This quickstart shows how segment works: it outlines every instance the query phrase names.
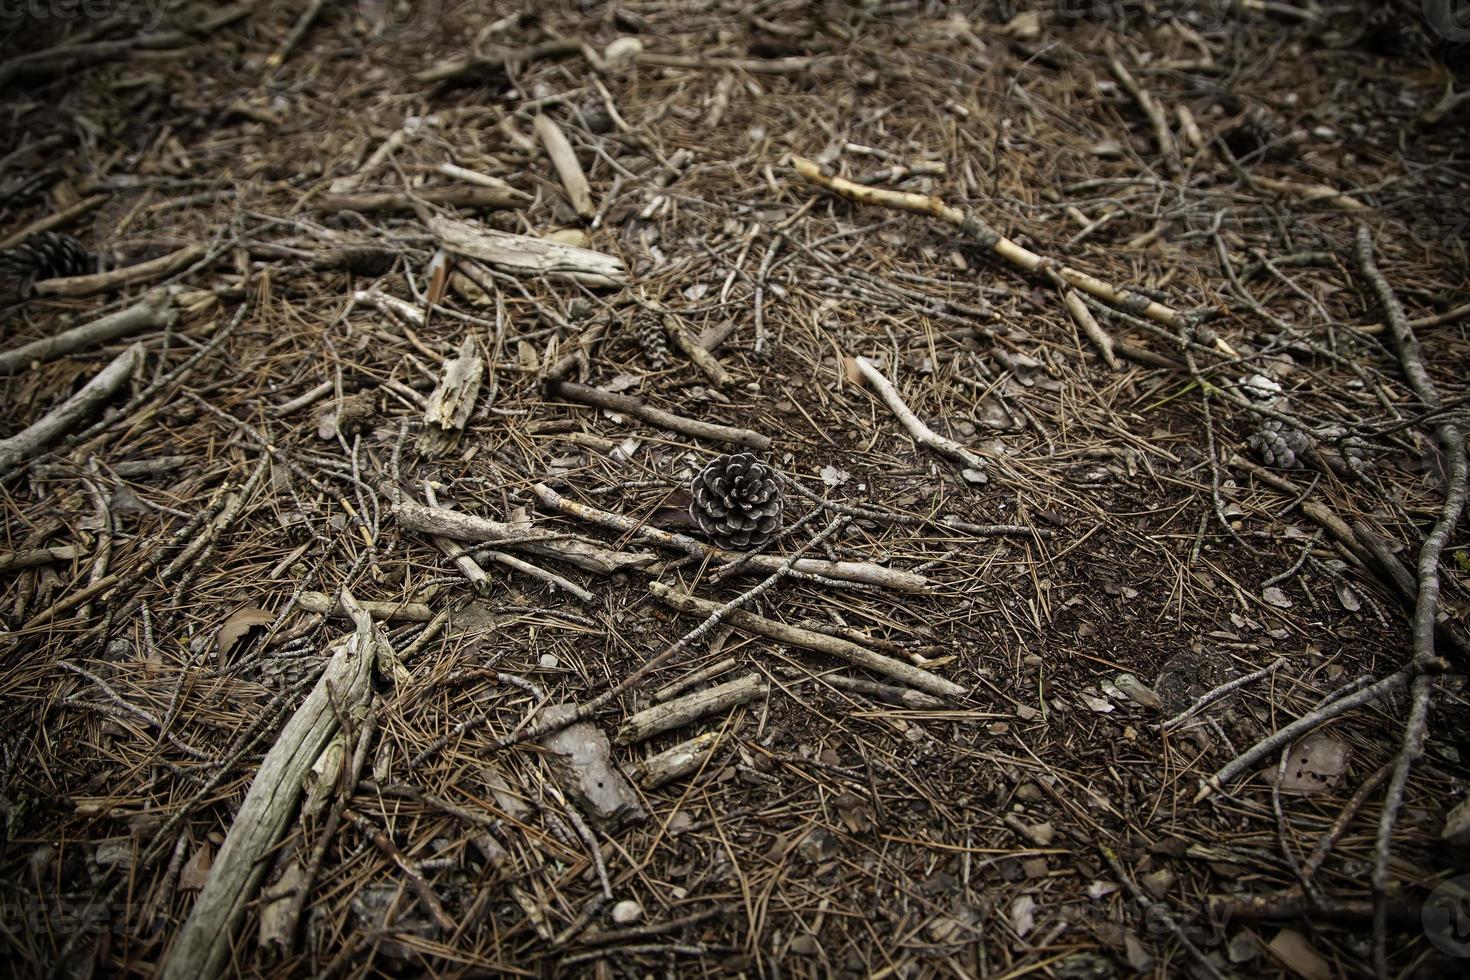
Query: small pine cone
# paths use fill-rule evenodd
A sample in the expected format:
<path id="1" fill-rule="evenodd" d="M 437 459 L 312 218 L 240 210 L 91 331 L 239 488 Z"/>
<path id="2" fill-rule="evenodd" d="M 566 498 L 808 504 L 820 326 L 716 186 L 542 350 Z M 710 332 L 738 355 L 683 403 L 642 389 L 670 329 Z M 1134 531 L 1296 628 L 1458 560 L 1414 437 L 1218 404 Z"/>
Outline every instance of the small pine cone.
<path id="1" fill-rule="evenodd" d="M 1300 464 L 1300 457 L 1306 454 L 1313 444 L 1312 436 L 1302 430 L 1274 418 L 1263 419 L 1255 432 L 1248 437 L 1247 443 L 1267 466 L 1279 468 L 1297 468 Z"/>
<path id="2" fill-rule="evenodd" d="M 92 270 L 93 261 L 86 249 L 77 239 L 67 234 L 47 231 L 30 237 L 14 247 L 0 251 L 0 287 L 19 295 L 27 295 L 34 281 L 87 274 Z"/>
<path id="3" fill-rule="evenodd" d="M 707 465 L 693 480 L 691 515 L 703 532 L 723 548 L 738 550 L 755 550 L 765 545 L 779 529 L 782 520 L 783 504 L 775 474 L 750 452 L 720 456 Z"/>
<path id="4" fill-rule="evenodd" d="M 640 310 L 635 316 L 634 325 L 635 335 L 646 360 L 654 370 L 662 370 L 668 365 L 670 354 L 667 336 L 660 316 L 652 311 Z"/>

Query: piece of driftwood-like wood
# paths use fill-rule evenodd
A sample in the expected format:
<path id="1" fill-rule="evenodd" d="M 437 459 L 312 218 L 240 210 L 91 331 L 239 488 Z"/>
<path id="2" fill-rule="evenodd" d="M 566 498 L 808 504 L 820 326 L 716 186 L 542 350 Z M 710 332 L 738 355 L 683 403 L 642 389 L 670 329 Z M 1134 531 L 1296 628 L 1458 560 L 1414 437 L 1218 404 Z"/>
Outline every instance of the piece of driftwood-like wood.
<path id="1" fill-rule="evenodd" d="M 72 545 L 64 545 L 29 549 L 0 553 L 0 574 L 57 562 L 74 560 L 83 554 L 82 549 Z"/>
<path id="2" fill-rule="evenodd" d="M 658 559 L 654 553 L 617 551 L 552 533 L 529 530 L 523 526 L 501 522 L 440 507 L 428 507 L 403 498 L 393 508 L 400 526 L 461 541 L 494 543 L 502 547 L 563 560 L 581 569 L 603 575 L 643 568 Z"/>
<path id="3" fill-rule="evenodd" d="M 414 602 L 392 602 L 360 600 L 357 605 L 373 619 L 397 622 L 427 622 L 433 618 L 434 613 L 426 604 Z M 298 601 L 299 606 L 308 612 L 342 618 L 350 618 L 350 614 L 342 602 L 321 592 L 304 591 Z"/>
<path id="4" fill-rule="evenodd" d="M 474 339 L 467 335 L 459 348 L 458 355 L 445 363 L 438 383 L 430 396 L 423 416 L 425 427 L 419 438 L 420 449 L 431 454 L 440 454 L 448 451 L 456 445 L 471 414 L 484 377 L 484 360 L 476 353 Z"/>
<path id="5" fill-rule="evenodd" d="M 590 185 L 570 143 L 565 134 L 555 122 L 545 115 L 538 113 L 534 121 L 534 129 L 555 169 L 573 208 L 580 217 L 589 220 L 596 216 L 597 210 L 592 198 Z"/>
<path id="6" fill-rule="evenodd" d="M 580 804 L 596 822 L 610 828 L 641 820 L 646 816 L 638 795 L 626 778 L 610 761 L 610 744 L 606 735 L 590 721 L 580 721 L 545 736 L 540 743 L 551 752 L 552 768 L 562 789 Z M 554 723 L 577 714 L 577 704 L 549 705 L 541 714 L 542 721 Z"/>
<path id="7" fill-rule="evenodd" d="M 971 236 L 1002 259 L 1028 273 L 1036 273 L 1043 267 L 1053 268 L 1071 285 L 1121 309 L 1179 329 L 1189 326 L 1192 319 L 1187 315 L 1132 291 L 1116 287 L 1080 270 L 1055 262 L 1027 249 L 999 233 L 981 218 L 945 204 L 943 200 L 934 196 L 869 187 L 840 177 L 825 175 L 814 161 L 795 156 L 792 162 L 794 168 L 804 179 L 858 203 L 876 205 L 928 215 L 958 228 Z"/>
<path id="8" fill-rule="evenodd" d="M 768 450 L 773 442 L 769 437 L 751 430 L 732 427 L 686 418 L 651 406 L 636 398 L 575 383 L 562 381 L 547 384 L 548 393 L 572 401 L 598 408 L 629 415 L 658 426 L 690 437 L 734 444 L 758 450 Z"/>
<path id="9" fill-rule="evenodd" d="M 712 755 L 717 748 L 721 737 L 720 732 L 705 732 L 655 755 L 629 765 L 627 771 L 630 777 L 645 789 L 654 789 L 697 771 Z"/>
<path id="10" fill-rule="evenodd" d="M 858 357 L 854 359 L 859 371 L 879 395 L 881 399 L 915 440 L 919 444 L 948 457 L 966 469 L 968 477 L 983 483 L 987 463 L 972 451 L 935 432 L 908 407 L 892 382 L 865 357 Z"/>
<path id="11" fill-rule="evenodd" d="M 364 710 L 371 693 L 371 676 L 379 644 L 386 644 L 368 616 L 345 591 L 341 603 L 350 610 L 356 627 L 351 638 L 336 646 L 323 674 L 265 756 L 209 872 L 209 876 L 163 964 L 160 980 L 194 980 L 217 977 L 224 972 L 238 929 L 270 865 L 270 857 L 296 811 L 305 778 L 338 729 L 340 719 Z"/>
<path id="12" fill-rule="evenodd" d="M 703 689 L 645 709 L 626 719 L 613 739 L 619 745 L 634 744 L 666 731 L 673 730 L 707 715 L 718 713 L 763 696 L 768 690 L 768 685 L 760 674 L 753 673 L 713 687 Z"/>
<path id="13" fill-rule="evenodd" d="M 144 347 L 140 344 L 134 344 L 118 355 L 71 397 L 19 433 L 0 441 L 0 476 L 4 476 L 16 467 L 32 459 L 45 449 L 61 439 L 96 412 L 103 404 L 122 389 L 144 358 Z"/>
<path id="14" fill-rule="evenodd" d="M 178 320 L 171 296 L 165 290 L 156 290 L 131 306 L 99 319 L 0 353 L 0 376 L 13 374 L 36 362 L 44 362 L 146 330 L 168 327 Z"/>
<path id="15" fill-rule="evenodd" d="M 519 207 L 525 204 L 525 195 L 512 189 L 471 185 L 452 185 L 448 186 L 416 189 L 412 194 L 396 191 L 372 191 L 328 192 L 311 199 L 309 205 L 311 209 L 322 212 L 355 211 L 361 213 L 388 212 L 410 212 L 423 203 L 441 206 L 474 209 L 502 209 Z"/>
<path id="16" fill-rule="evenodd" d="M 74 298 L 88 296 L 123 286 L 150 281 L 169 275 L 202 258 L 205 254 L 204 246 L 192 244 L 166 255 L 150 260 L 96 274 L 40 280 L 33 284 L 34 293 L 41 297 Z"/>
<path id="17" fill-rule="evenodd" d="M 525 275 L 563 274 L 589 286 L 620 287 L 627 284 L 627 271 L 621 259 L 604 253 L 531 236 L 514 234 L 489 229 L 470 222 L 438 216 L 428 216 L 429 229 L 448 252 L 486 262 L 503 271 Z"/>
<path id="18" fill-rule="evenodd" d="M 547 485 L 538 483 L 530 489 L 545 505 L 568 515 L 631 536 L 631 540 L 655 544 L 698 557 L 738 563 L 736 574 L 771 574 L 783 566 L 785 559 L 776 555 L 735 553 L 700 541 L 688 535 L 663 530 L 634 519 L 566 498 Z M 921 574 L 888 568 L 870 563 L 800 558 L 791 566 L 796 573 L 878 586 L 911 593 L 921 593 L 931 586 L 931 580 Z"/>
<path id="19" fill-rule="evenodd" d="M 939 697 L 956 698 L 965 695 L 966 689 L 931 672 L 874 652 L 851 641 L 784 624 L 735 608 L 726 613 L 725 621 L 740 629 L 796 646 L 830 655 L 897 680 L 911 687 Z M 663 603 L 683 613 L 707 616 L 720 608 L 720 604 L 695 597 L 660 582 L 650 582 L 649 591 Z"/>

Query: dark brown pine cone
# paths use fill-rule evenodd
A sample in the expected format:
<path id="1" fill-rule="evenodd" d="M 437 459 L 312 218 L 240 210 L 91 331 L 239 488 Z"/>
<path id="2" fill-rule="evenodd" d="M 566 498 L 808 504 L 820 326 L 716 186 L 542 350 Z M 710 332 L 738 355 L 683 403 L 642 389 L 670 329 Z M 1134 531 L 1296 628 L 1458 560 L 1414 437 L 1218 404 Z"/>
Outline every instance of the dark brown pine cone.
<path id="1" fill-rule="evenodd" d="M 691 515 L 706 535 L 722 547 L 735 550 L 755 550 L 765 545 L 779 529 L 782 521 L 783 503 L 774 472 L 749 452 L 720 456 L 707 465 L 693 480 Z"/>
<path id="2" fill-rule="evenodd" d="M 47 231 L 29 237 L 19 245 L 0 251 L 0 290 L 24 296 L 29 294 L 32 284 L 39 280 L 87 274 L 93 270 L 93 260 L 85 248 L 76 238 L 63 233 Z"/>
<path id="3" fill-rule="evenodd" d="M 670 355 L 667 336 L 660 317 L 657 313 L 649 310 L 640 310 L 634 316 L 634 328 L 637 341 L 650 367 L 656 370 L 662 370 L 667 366 Z"/>

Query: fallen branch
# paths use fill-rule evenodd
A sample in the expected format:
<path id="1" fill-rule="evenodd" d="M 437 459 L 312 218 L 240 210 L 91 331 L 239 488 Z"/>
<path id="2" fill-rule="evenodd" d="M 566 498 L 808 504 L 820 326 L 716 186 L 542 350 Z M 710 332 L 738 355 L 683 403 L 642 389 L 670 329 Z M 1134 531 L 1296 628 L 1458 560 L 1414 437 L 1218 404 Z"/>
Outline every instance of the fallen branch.
<path id="1" fill-rule="evenodd" d="M 592 199 L 590 185 L 570 143 L 564 133 L 555 122 L 543 114 L 537 113 L 533 125 L 558 175 L 575 212 L 584 219 L 589 220 L 596 216 L 597 209 Z"/>
<path id="2" fill-rule="evenodd" d="M 918 690 L 941 697 L 958 698 L 967 693 L 965 688 L 930 672 L 874 652 L 847 640 L 770 620 L 739 609 L 732 609 L 724 616 L 725 620 L 738 628 L 785 643 L 837 657 L 845 661 L 892 678 Z M 717 603 L 695 597 L 659 582 L 649 584 L 650 592 L 661 601 L 680 612 L 702 615 L 711 614 L 721 606 Z"/>
<path id="3" fill-rule="evenodd" d="M 965 476 L 977 482 L 985 482 L 986 463 L 970 450 L 953 441 L 936 433 L 917 417 L 906 404 L 892 383 L 866 357 L 856 357 L 855 361 L 857 368 L 904 427 L 919 444 L 948 457 L 966 469 Z"/>
<path id="4" fill-rule="evenodd" d="M 409 529 L 462 541 L 501 543 L 503 547 L 563 560 L 581 569 L 603 575 L 642 568 L 654 561 L 657 556 L 644 552 L 620 552 L 548 532 L 529 531 L 523 526 L 504 523 L 443 508 L 428 507 L 403 498 L 394 504 L 394 513 L 400 525 Z"/>
<path id="5" fill-rule="evenodd" d="M 30 237 L 52 229 L 65 226 L 79 217 L 88 213 L 110 199 L 110 194 L 103 193 L 89 196 L 62 210 L 38 219 L 0 240 L 0 249 L 9 248 L 22 242 Z"/>
<path id="6" fill-rule="evenodd" d="M 572 382 L 551 382 L 547 387 L 550 394 L 590 406 L 629 415 L 658 426 L 690 437 L 734 444 L 763 451 L 770 448 L 772 441 L 769 437 L 751 430 L 736 428 L 685 418 L 651 406 L 631 396 L 608 392 Z"/>
<path id="7" fill-rule="evenodd" d="M 620 727 L 614 738 L 615 744 L 628 745 L 643 741 L 665 731 L 669 731 L 711 714 L 715 714 L 763 696 L 769 689 L 763 677 L 756 672 L 743 677 L 652 706 L 629 717 Z"/>
<path id="8" fill-rule="evenodd" d="M 169 275 L 191 264 L 206 254 L 205 247 L 193 244 L 158 258 L 96 274 L 40 280 L 33 284 L 35 295 L 45 297 L 78 298 L 124 286 L 150 281 Z"/>
<path id="9" fill-rule="evenodd" d="M 0 476 L 6 475 L 15 468 L 33 458 L 46 448 L 61 439 L 98 410 L 102 404 L 114 396 L 128 381 L 145 356 L 142 344 L 134 344 L 121 353 L 71 397 L 25 429 L 15 435 L 0 441 Z"/>
<path id="10" fill-rule="evenodd" d="M 1122 86 L 1133 98 L 1149 121 L 1167 172 L 1172 176 L 1177 176 L 1182 170 L 1175 139 L 1169 126 L 1166 112 L 1154 96 L 1137 81 L 1119 59 L 1110 37 L 1106 45 L 1109 68 Z"/>
<path id="11" fill-rule="evenodd" d="M 337 646 L 321 678 L 285 726 L 263 761 L 210 869 L 209 876 L 160 971 L 161 980 L 192 980 L 215 977 L 224 972 L 240 925 L 270 865 L 269 857 L 287 828 L 303 790 L 303 780 L 335 734 L 342 719 L 366 710 L 372 692 L 371 677 L 379 646 L 387 643 L 375 630 L 370 619 L 344 591 L 341 602 L 351 611 L 357 629 L 350 639 Z"/>
<path id="12" fill-rule="evenodd" d="M 449 252 L 489 263 L 502 271 L 524 275 L 564 274 L 588 286 L 619 287 L 626 285 L 627 271 L 621 259 L 604 253 L 534 237 L 497 231 L 465 221 L 430 215 L 428 219 L 429 229 Z"/>
<path id="13" fill-rule="evenodd" d="M 981 218 L 949 206 L 937 197 L 868 187 L 840 177 L 826 176 L 815 162 L 795 156 L 792 163 L 798 174 L 809 181 L 857 203 L 877 205 L 931 216 L 960 229 L 1002 259 L 1027 272 L 1036 273 L 1044 267 L 1053 269 L 1066 281 L 1082 291 L 1129 312 L 1178 329 L 1192 325 L 1191 317 L 1137 293 L 1113 286 L 1089 274 L 1038 255 L 1003 236 Z"/>
<path id="14" fill-rule="evenodd" d="M 132 306 L 94 321 L 4 352 L 0 354 L 0 376 L 13 374 L 36 362 L 47 361 L 149 329 L 157 329 L 172 325 L 177 319 L 172 299 L 164 290 L 156 290 Z"/>
<path id="15" fill-rule="evenodd" d="M 710 758 L 717 747 L 721 736 L 720 732 L 705 732 L 653 756 L 633 763 L 628 768 L 628 774 L 645 789 L 654 789 L 698 770 Z"/>
<path id="16" fill-rule="evenodd" d="M 783 566 L 787 559 L 772 555 L 731 552 L 702 542 L 687 535 L 662 530 L 630 518 L 565 498 L 546 484 L 532 484 L 531 490 L 545 505 L 566 514 L 630 536 L 631 540 L 660 545 L 700 558 L 724 562 L 743 562 L 740 571 L 771 573 Z M 800 559 L 793 564 L 793 573 L 818 576 L 829 579 L 875 585 L 912 593 L 922 593 L 933 584 L 924 575 L 887 568 L 869 563 Z"/>
<path id="17" fill-rule="evenodd" d="M 471 209 L 498 208 L 515 208 L 525 203 L 525 195 L 510 189 L 494 187 L 453 185 L 445 187 L 417 188 L 411 193 L 398 191 L 325 193 L 311 200 L 309 206 L 314 210 L 324 212 L 356 211 L 360 213 L 385 212 L 409 212 L 424 204 Z"/>

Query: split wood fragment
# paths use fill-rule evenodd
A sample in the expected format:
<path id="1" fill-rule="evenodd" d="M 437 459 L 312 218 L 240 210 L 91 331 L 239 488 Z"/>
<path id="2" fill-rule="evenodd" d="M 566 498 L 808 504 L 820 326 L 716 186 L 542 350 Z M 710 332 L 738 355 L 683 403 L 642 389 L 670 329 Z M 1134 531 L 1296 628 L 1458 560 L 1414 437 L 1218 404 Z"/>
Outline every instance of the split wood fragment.
<path id="1" fill-rule="evenodd" d="M 143 361 L 145 348 L 140 344 L 134 344 L 118 355 L 71 397 L 19 433 L 0 441 L 0 476 L 6 475 L 17 466 L 29 461 L 45 449 L 65 436 L 90 417 L 108 400 L 120 391 Z"/>
<path id="2" fill-rule="evenodd" d="M 769 437 L 751 430 L 731 427 L 687 418 L 651 406 L 636 398 L 571 382 L 560 381 L 547 384 L 549 394 L 590 406 L 631 416 L 680 434 L 695 438 L 735 444 L 762 451 L 770 448 L 772 441 Z"/>
<path id="3" fill-rule="evenodd" d="M 473 336 L 466 335 L 459 349 L 457 356 L 445 362 L 438 384 L 430 396 L 423 416 L 425 428 L 419 439 L 419 447 L 432 455 L 450 451 L 457 443 L 474 407 L 484 373 L 484 361 L 476 352 Z"/>
<path id="4" fill-rule="evenodd" d="M 777 555 L 738 553 L 708 545 L 688 535 L 665 531 L 630 518 L 566 498 L 545 484 L 538 483 L 529 488 L 543 504 L 568 515 L 631 536 L 631 540 L 659 545 L 699 557 L 728 562 L 740 562 L 739 574 L 770 574 L 781 568 L 785 560 Z M 793 563 L 792 572 L 831 579 L 874 585 L 910 593 L 921 593 L 933 584 L 928 578 L 920 574 L 893 569 L 869 563 L 802 558 Z"/>
<path id="5" fill-rule="evenodd" d="M 565 134 L 555 122 L 543 114 L 538 114 L 532 125 L 555 169 L 575 212 L 581 217 L 588 220 L 596 216 L 597 209 L 592 199 L 590 185 L 570 143 Z"/>
<path id="6" fill-rule="evenodd" d="M 614 736 L 615 743 L 621 745 L 635 744 L 661 733 L 675 729 L 706 716 L 718 713 L 760 697 L 768 692 L 769 686 L 760 674 L 752 673 L 726 683 L 696 691 L 675 699 L 654 705 L 627 718 Z"/>
<path id="7" fill-rule="evenodd" d="M 981 218 L 947 205 L 938 197 L 869 187 L 840 177 L 826 176 L 814 161 L 794 156 L 792 164 L 797 173 L 805 179 L 857 203 L 877 205 L 931 216 L 961 229 L 999 257 L 1024 271 L 1035 273 L 1044 267 L 1053 269 L 1071 285 L 1119 308 L 1178 329 L 1189 326 L 1193 319 L 1187 315 L 1132 291 L 1113 286 L 1089 274 L 1038 255 L 1001 235 Z"/>
<path id="8" fill-rule="evenodd" d="M 581 720 L 545 736 L 540 743 L 550 751 L 554 771 L 562 788 L 583 807 L 596 822 L 611 827 L 642 820 L 647 816 L 636 792 L 621 772 L 611 764 L 609 740 L 601 730 L 589 721 Z M 576 716 L 579 705 L 567 703 L 548 706 L 541 714 L 543 722 L 554 724 Z"/>
<path id="9" fill-rule="evenodd" d="M 837 657 L 853 664 L 890 677 L 918 690 L 944 698 L 959 698 L 967 692 L 965 688 L 930 672 L 874 652 L 847 640 L 784 624 L 735 608 L 726 614 L 725 620 L 738 628 L 785 643 Z M 654 596 L 672 608 L 691 615 L 707 615 L 720 608 L 720 604 L 692 596 L 660 582 L 650 582 L 649 589 Z"/>
<path id="10" fill-rule="evenodd" d="M 163 328 L 176 322 L 177 318 L 171 298 L 165 290 L 157 290 L 125 309 L 71 329 L 0 353 L 0 376 L 13 374 L 28 367 L 31 363 L 50 360 L 146 330 Z"/>
<path id="11" fill-rule="evenodd" d="M 636 762 L 627 767 L 628 774 L 645 789 L 654 789 L 695 772 L 706 763 L 718 746 L 721 736 L 720 732 L 714 731 L 701 734 L 648 758 Z"/>
<path id="12" fill-rule="evenodd" d="M 223 974 L 248 907 L 253 903 L 270 862 L 268 858 L 286 830 L 302 793 L 303 780 L 337 731 L 341 719 L 355 717 L 366 711 L 372 693 L 371 680 L 374 663 L 387 640 L 373 628 L 371 619 L 344 590 L 340 600 L 356 624 L 353 637 L 336 646 L 327 667 L 304 702 L 292 716 L 263 760 L 210 870 L 209 876 L 160 971 L 161 980 L 194 980 Z"/>
<path id="13" fill-rule="evenodd" d="M 496 231 L 470 222 L 430 215 L 427 222 L 431 231 L 448 252 L 489 263 L 502 271 L 524 275 L 564 274 L 586 285 L 604 287 L 620 287 L 627 283 L 626 269 L 621 259 L 604 253 L 534 237 Z"/>

